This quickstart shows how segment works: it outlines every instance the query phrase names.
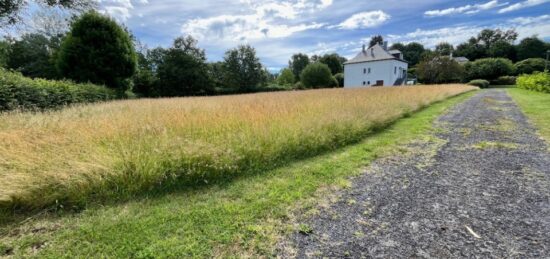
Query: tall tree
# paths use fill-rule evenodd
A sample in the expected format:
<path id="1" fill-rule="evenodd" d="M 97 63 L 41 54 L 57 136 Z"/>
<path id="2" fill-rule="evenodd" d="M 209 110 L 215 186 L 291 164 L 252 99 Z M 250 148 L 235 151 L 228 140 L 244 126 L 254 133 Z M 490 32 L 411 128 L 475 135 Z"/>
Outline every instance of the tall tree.
<path id="1" fill-rule="evenodd" d="M 483 45 L 479 44 L 477 39 L 475 37 L 471 37 L 467 42 L 460 44 L 456 47 L 455 56 L 463 56 L 467 58 L 471 61 L 487 57 L 486 49 Z"/>
<path id="2" fill-rule="evenodd" d="M 405 51 L 406 47 L 403 43 L 398 43 L 400 42 L 396 43 L 395 43 L 391 45 L 390 49 L 393 50 L 398 50 L 402 52 L 403 53 Z"/>
<path id="3" fill-rule="evenodd" d="M 188 51 L 175 45 L 162 53 L 161 60 L 156 70 L 158 81 L 157 89 L 159 95 L 167 97 L 178 96 L 203 95 L 212 93 L 213 89 L 213 85 L 208 75 L 208 67 L 205 60 L 193 55 Z"/>
<path id="4" fill-rule="evenodd" d="M 422 55 L 425 51 L 425 49 L 423 45 L 419 43 L 415 42 L 411 42 L 405 46 L 405 49 L 403 53 L 404 59 L 409 62 L 411 66 L 418 64 L 422 57 Z"/>
<path id="5" fill-rule="evenodd" d="M 517 50 L 518 60 L 522 60 L 530 58 L 545 58 L 546 50 L 546 44 L 536 36 L 525 38 L 517 45 Z"/>
<path id="6" fill-rule="evenodd" d="M 72 24 L 70 33 L 65 38 L 62 44 L 57 60 L 57 66 L 62 75 L 78 82 L 89 82 L 105 85 L 123 92 L 129 87 L 129 78 L 133 76 L 136 70 L 137 62 L 137 58 L 132 41 L 128 33 L 112 19 L 93 11 L 81 16 Z"/>
<path id="7" fill-rule="evenodd" d="M 343 68 L 342 57 L 335 53 L 331 54 L 327 54 L 320 58 L 320 62 L 327 65 L 330 69 L 332 74 L 335 75 L 343 72 Z"/>
<path id="8" fill-rule="evenodd" d="M 437 44 L 435 48 L 436 53 L 437 53 L 440 55 L 449 56 L 454 50 L 454 46 L 451 44 L 447 42 L 442 42 L 438 44 Z"/>
<path id="9" fill-rule="evenodd" d="M 0 67 L 2 68 L 7 66 L 7 62 L 8 60 L 11 47 L 10 45 L 12 44 L 6 40 L 0 40 Z"/>
<path id="10" fill-rule="evenodd" d="M 303 70 L 310 62 L 308 55 L 300 53 L 297 53 L 292 56 L 290 61 L 289 62 L 289 67 L 292 71 L 294 74 L 297 81 L 301 80 L 300 79 L 300 75 Z"/>
<path id="11" fill-rule="evenodd" d="M 14 24 L 20 20 L 20 13 L 30 1 L 20 0 L 2 0 L 0 3 L 0 23 L 9 24 Z M 49 6 L 70 9 L 77 9 L 81 10 L 93 8 L 97 3 L 97 2 L 89 0 L 38 0 L 34 2 L 37 2 L 41 4 L 45 4 Z"/>
<path id="12" fill-rule="evenodd" d="M 34 78 L 38 77 L 39 78 L 53 79 L 57 77 L 57 73 L 53 59 L 55 52 L 59 47 L 59 38 L 49 38 L 41 34 L 32 33 L 34 34 L 26 34 L 21 37 L 21 39 L 17 40 L 11 45 L 6 64 L 8 68 L 21 72 L 23 75 Z"/>
<path id="13" fill-rule="evenodd" d="M 516 55 L 516 50 L 515 46 L 510 43 L 506 41 L 496 41 L 498 42 L 493 43 L 489 49 L 488 48 L 487 53 L 489 57 L 497 58 L 501 57 L 502 58 L 506 58 L 515 61 L 517 60 Z"/>
<path id="14" fill-rule="evenodd" d="M 377 44 L 382 45 L 384 41 L 383 37 L 381 35 L 377 35 L 372 37 L 369 43 L 369 48 Z"/>
<path id="15" fill-rule="evenodd" d="M 266 80 L 263 67 L 259 59 L 256 55 L 255 49 L 249 45 L 242 45 L 227 51 L 224 58 L 224 68 L 226 75 L 225 79 L 231 87 L 238 89 L 242 92 L 249 92 L 254 90 Z"/>
<path id="16" fill-rule="evenodd" d="M 477 36 L 477 43 L 484 45 L 487 49 L 491 49 L 492 45 L 498 42 L 507 42 L 511 44 L 512 43 L 517 39 L 518 35 L 518 34 L 515 30 L 511 29 L 512 30 L 503 31 L 499 29 L 494 30 L 488 29 L 483 29 Z"/>

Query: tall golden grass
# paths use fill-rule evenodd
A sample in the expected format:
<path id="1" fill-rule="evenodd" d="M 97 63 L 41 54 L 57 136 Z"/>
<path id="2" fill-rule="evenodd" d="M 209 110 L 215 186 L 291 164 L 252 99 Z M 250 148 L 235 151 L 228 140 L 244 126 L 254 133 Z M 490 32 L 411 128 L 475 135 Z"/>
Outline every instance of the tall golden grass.
<path id="1" fill-rule="evenodd" d="M 12 112 L 0 115 L 0 207 L 29 209 L 47 206 L 55 202 L 80 203 L 93 198 L 111 198 L 170 187 L 223 179 L 250 172 L 260 172 L 295 159 L 311 156 L 358 141 L 374 130 L 426 105 L 474 89 L 464 85 L 398 87 L 349 90 L 335 89 L 255 94 L 234 96 L 130 100 L 71 107 L 58 111 L 39 113 Z"/>

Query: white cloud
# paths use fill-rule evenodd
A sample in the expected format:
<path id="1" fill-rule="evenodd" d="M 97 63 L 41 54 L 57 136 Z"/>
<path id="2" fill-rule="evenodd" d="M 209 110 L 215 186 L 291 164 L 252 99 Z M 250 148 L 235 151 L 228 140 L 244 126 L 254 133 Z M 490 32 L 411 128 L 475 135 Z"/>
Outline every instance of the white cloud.
<path id="1" fill-rule="evenodd" d="M 131 11 L 135 8 L 131 0 L 96 0 L 100 6 L 100 12 L 108 15 L 116 19 L 121 22 L 128 20 L 132 16 Z M 139 4 L 143 5 L 148 4 L 148 0 L 134 0 Z"/>
<path id="2" fill-rule="evenodd" d="M 448 42 L 455 45 L 465 42 L 471 37 L 476 35 L 482 30 L 486 28 L 507 30 L 513 28 L 518 32 L 520 39 L 534 35 L 537 35 L 543 38 L 550 37 L 550 15 L 541 15 L 543 16 L 529 17 L 520 17 L 508 20 L 508 21 L 488 27 L 478 26 L 469 26 L 465 25 L 429 30 L 418 29 L 415 31 L 401 35 L 388 35 L 388 39 L 393 42 L 402 42 L 406 43 L 416 41 L 414 42 L 419 42 L 430 48 L 441 42 Z"/>
<path id="3" fill-rule="evenodd" d="M 192 35 L 200 40 L 229 42 L 253 40 L 267 38 L 282 38 L 290 36 L 295 33 L 307 30 L 320 28 L 325 25 L 313 22 L 309 23 L 304 23 L 294 22 L 302 15 L 324 9 L 332 4 L 332 0 L 298 0 L 277 2 L 272 0 L 257 1 L 245 0 L 240 1 L 248 6 L 250 13 L 243 15 L 222 15 L 203 18 L 192 19 L 184 23 L 181 28 L 181 33 Z"/>
<path id="4" fill-rule="evenodd" d="M 378 26 L 382 24 L 391 18 L 390 15 L 380 10 L 376 10 L 378 11 L 363 12 L 355 14 L 341 23 L 335 26 L 331 26 L 330 28 L 337 28 L 349 30 L 356 29 L 369 28 Z"/>
<path id="5" fill-rule="evenodd" d="M 514 11 L 525 8 L 543 4 L 549 2 L 550 2 L 550 0 L 525 0 L 527 1 L 520 2 L 501 9 L 500 8 L 499 13 L 504 13 Z"/>
<path id="6" fill-rule="evenodd" d="M 445 9 L 437 10 L 430 10 L 423 13 L 427 16 L 432 17 L 452 15 L 459 14 L 473 14 L 482 11 L 491 9 L 505 5 L 509 3 L 499 3 L 498 0 L 493 0 L 483 4 L 467 5 L 459 7 L 453 7 Z"/>

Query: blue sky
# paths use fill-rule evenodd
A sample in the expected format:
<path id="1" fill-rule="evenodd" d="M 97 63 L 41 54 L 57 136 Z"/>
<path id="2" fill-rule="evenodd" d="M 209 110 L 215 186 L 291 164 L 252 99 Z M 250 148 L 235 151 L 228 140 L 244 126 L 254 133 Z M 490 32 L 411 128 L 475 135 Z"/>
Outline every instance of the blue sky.
<path id="1" fill-rule="evenodd" d="M 461 1 L 429 0 L 419 1 L 405 0 L 220 0 L 99 0 L 100 9 L 127 25 L 142 43 L 150 47 L 170 45 L 175 36 L 191 35 L 199 40 L 199 46 L 206 49 L 208 59 L 212 61 L 220 60 L 227 49 L 246 43 L 255 47 L 263 63 L 272 70 L 277 70 L 287 65 L 289 57 L 294 53 L 320 54 L 335 52 L 347 57 L 353 57 L 373 34 L 381 34 L 391 43 L 417 41 L 431 47 L 440 42 L 445 41 L 455 44 L 462 42 L 484 28 L 515 28 L 519 33 L 521 38 L 536 34 L 550 42 L 550 0 L 508 0 Z"/>

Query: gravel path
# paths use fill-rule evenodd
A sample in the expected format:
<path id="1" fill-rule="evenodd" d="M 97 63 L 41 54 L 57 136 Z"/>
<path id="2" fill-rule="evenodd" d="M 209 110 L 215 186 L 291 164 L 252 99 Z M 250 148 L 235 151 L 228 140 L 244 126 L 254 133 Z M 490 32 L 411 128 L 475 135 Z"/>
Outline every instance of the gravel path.
<path id="1" fill-rule="evenodd" d="M 294 234 L 279 247 L 280 257 L 379 258 L 550 258 L 550 155 L 546 146 L 518 108 L 504 90 L 493 89 L 481 91 L 476 95 L 439 118 L 434 124 L 434 137 L 408 145 L 405 154 L 375 161 L 362 176 L 353 179 L 353 186 L 335 195 L 336 201 L 319 209 L 313 216 L 302 216 L 298 220 L 303 232 Z"/>

